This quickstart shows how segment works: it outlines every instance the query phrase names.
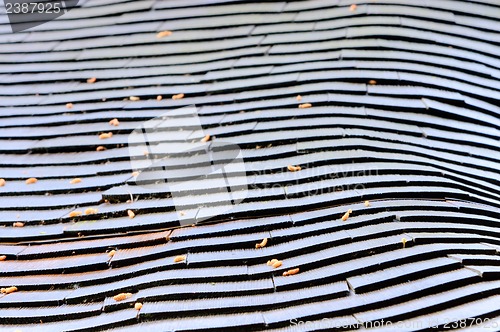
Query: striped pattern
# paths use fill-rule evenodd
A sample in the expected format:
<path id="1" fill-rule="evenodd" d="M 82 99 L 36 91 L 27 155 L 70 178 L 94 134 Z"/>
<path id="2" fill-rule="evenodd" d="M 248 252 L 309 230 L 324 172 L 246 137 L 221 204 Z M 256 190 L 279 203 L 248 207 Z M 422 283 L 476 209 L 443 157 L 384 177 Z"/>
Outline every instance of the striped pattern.
<path id="1" fill-rule="evenodd" d="M 0 331 L 125 331 L 264 330 L 275 331 L 344 330 L 414 331 L 433 326 L 496 331 L 500 325 L 500 211 L 499 150 L 500 7 L 496 0 L 375 0 L 331 0 L 276 2 L 173 0 L 80 0 L 79 7 L 58 19 L 28 31 L 12 34 L 5 15 L 0 26 L 0 177 L 7 181 L 0 189 L 0 257 L 0 287 L 17 286 L 18 292 L 0 295 Z M 218 187 L 203 179 L 186 202 L 186 211 L 198 217 L 217 215 L 193 227 L 179 227 L 171 193 L 163 190 L 152 195 L 134 182 L 127 145 L 128 134 L 145 121 L 181 107 L 196 105 L 205 131 L 217 142 L 232 142 L 242 147 L 249 184 L 248 198 L 228 212 L 217 193 L 204 191 Z M 186 160 L 173 156 L 171 162 L 181 170 Z M 276 269 L 265 264 L 271 258 L 284 262 Z M 121 302 L 112 298 L 119 293 L 133 294 Z M 301 165 L 302 171 L 288 172 L 287 165 Z M 299 267 L 299 274 L 283 276 L 283 272 Z M 172 31 L 172 35 L 157 39 L 158 31 Z M 266 237 L 269 243 L 262 249 L 254 247 Z M 379 322 L 405 322 L 396 328 Z M 99 134 L 113 132 L 113 137 L 99 140 Z M 171 100 L 173 94 L 185 93 L 184 99 Z M 115 127 L 107 123 L 115 117 L 121 123 Z M 32 176 L 39 181 L 29 185 L 24 182 Z M 186 255 L 186 260 L 174 263 L 177 255 Z M 341 219 L 350 208 L 352 212 L 346 221 Z M 89 208 L 98 210 L 93 214 L 82 213 Z M 308 102 L 312 108 L 298 108 Z"/>

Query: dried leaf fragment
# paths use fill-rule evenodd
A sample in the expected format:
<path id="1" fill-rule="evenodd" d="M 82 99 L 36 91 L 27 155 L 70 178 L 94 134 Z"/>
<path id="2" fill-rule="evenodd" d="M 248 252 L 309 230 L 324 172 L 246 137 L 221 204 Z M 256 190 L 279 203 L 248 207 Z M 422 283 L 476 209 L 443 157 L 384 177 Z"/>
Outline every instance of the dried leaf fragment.
<path id="1" fill-rule="evenodd" d="M 113 299 L 118 302 L 121 301 L 122 301 L 131 297 L 132 297 L 132 293 L 121 293 L 119 294 L 114 296 Z"/>
<path id="2" fill-rule="evenodd" d="M 138 302 L 134 305 L 135 310 L 141 310 L 143 306 L 143 304 Z"/>
<path id="3" fill-rule="evenodd" d="M 113 135 L 113 133 L 111 132 L 107 132 L 109 133 L 103 133 L 99 135 L 99 139 L 107 139 L 112 137 Z"/>
<path id="4" fill-rule="evenodd" d="M 69 216 L 70 218 L 80 216 L 82 215 L 82 212 L 80 211 L 73 211 L 69 213 Z"/>
<path id="5" fill-rule="evenodd" d="M 26 180 L 25 183 L 28 184 L 33 184 L 37 182 L 38 180 L 35 178 L 30 178 Z"/>
<path id="6" fill-rule="evenodd" d="M 294 268 L 296 269 L 292 269 L 284 272 L 283 275 L 283 276 L 287 276 L 294 275 L 298 273 L 299 273 L 299 268 Z"/>
<path id="7" fill-rule="evenodd" d="M 71 180 L 70 183 L 71 184 L 75 184 L 80 183 L 82 182 L 81 178 L 75 178 Z"/>
<path id="8" fill-rule="evenodd" d="M 96 82 L 97 78 L 95 77 L 91 77 L 93 78 L 88 78 L 87 81 L 88 84 L 92 84 Z"/>
<path id="9" fill-rule="evenodd" d="M 255 246 L 256 249 L 262 248 L 266 246 L 268 241 L 268 238 L 264 238 L 261 243 L 257 243 Z"/>
<path id="10" fill-rule="evenodd" d="M 201 140 L 201 142 L 205 143 L 209 141 L 211 137 L 210 138 L 210 134 L 209 136 L 208 134 L 204 136 Z"/>
<path id="11" fill-rule="evenodd" d="M 175 264 L 176 263 L 180 262 L 185 261 L 186 257 L 186 255 L 178 255 L 180 256 L 176 256 L 174 259 Z"/>
<path id="12" fill-rule="evenodd" d="M 130 219 L 133 219 L 135 217 L 135 213 L 131 210 L 127 210 L 127 213 Z"/>
<path id="13" fill-rule="evenodd" d="M 7 258 L 7 256 L 5 255 L 1 255 L 0 257 L 0 261 L 5 261 Z"/>
<path id="14" fill-rule="evenodd" d="M 115 118 L 109 121 L 109 123 L 110 125 L 115 126 L 119 126 L 120 123 L 118 119 L 116 118 Z"/>
<path id="15" fill-rule="evenodd" d="M 305 104 L 300 104 L 299 103 L 298 108 L 302 109 L 307 108 L 311 108 L 312 106 L 312 104 L 310 103 L 303 103 Z"/>
<path id="16" fill-rule="evenodd" d="M 0 292 L 5 294 L 9 294 L 17 291 L 18 290 L 17 287 L 13 286 L 5 288 L 1 288 L 0 291 Z"/>
<path id="17" fill-rule="evenodd" d="M 95 208 L 87 208 L 84 213 L 85 213 L 85 215 L 95 214 L 99 211 Z"/>
<path id="18" fill-rule="evenodd" d="M 13 227 L 24 227 L 25 224 L 21 222 L 15 222 L 14 224 L 13 222 Z"/>
<path id="19" fill-rule="evenodd" d="M 162 32 L 157 33 L 156 37 L 159 38 L 161 38 L 172 35 L 172 31 L 166 30 L 164 31 L 160 31 Z"/>
<path id="20" fill-rule="evenodd" d="M 299 171 L 302 169 L 301 166 L 297 165 L 297 166 L 292 165 L 288 165 L 287 168 L 290 172 L 294 172 Z"/>
<path id="21" fill-rule="evenodd" d="M 6 182 L 6 180 L 2 178 L 0 178 L 0 187 L 1 187 L 5 186 Z"/>
<path id="22" fill-rule="evenodd" d="M 174 95 L 172 97 L 173 100 L 176 100 L 184 98 L 184 94 L 182 93 Z"/>

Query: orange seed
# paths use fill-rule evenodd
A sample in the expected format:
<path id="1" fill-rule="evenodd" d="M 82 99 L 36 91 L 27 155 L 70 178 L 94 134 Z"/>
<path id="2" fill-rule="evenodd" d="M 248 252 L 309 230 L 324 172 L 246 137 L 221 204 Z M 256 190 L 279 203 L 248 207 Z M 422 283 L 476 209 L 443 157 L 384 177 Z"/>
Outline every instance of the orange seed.
<path id="1" fill-rule="evenodd" d="M 37 182 L 38 180 L 35 178 L 30 178 L 26 180 L 25 183 L 28 184 L 33 184 Z"/>
<path id="2" fill-rule="evenodd" d="M 95 208 L 87 208 L 84 213 L 87 215 L 94 214 L 98 212 L 99 211 Z"/>
<path id="3" fill-rule="evenodd" d="M 7 258 L 7 256 L 5 255 L 1 255 L 0 257 L 0 261 L 5 261 Z"/>
<path id="4" fill-rule="evenodd" d="M 178 255 L 180 256 L 176 256 L 174 259 L 174 261 L 175 263 L 184 261 L 186 258 L 186 256 L 184 255 Z"/>
<path id="5" fill-rule="evenodd" d="M 80 216 L 82 215 L 82 212 L 80 211 L 73 211 L 69 213 L 69 216 L 70 218 Z"/>
<path id="6" fill-rule="evenodd" d="M 351 12 L 355 11 L 357 9 L 357 5 L 356 4 L 352 4 L 349 9 Z"/>
<path id="7" fill-rule="evenodd" d="M 173 100 L 176 100 L 184 98 L 184 94 L 182 93 L 174 95 L 172 97 Z"/>
<path id="8" fill-rule="evenodd" d="M 1 293 L 8 294 L 15 292 L 18 290 L 17 287 L 13 286 L 11 287 L 5 288 L 1 288 L 0 291 Z"/>
<path id="9" fill-rule="evenodd" d="M 74 105 L 72 104 L 74 103 L 67 103 L 66 106 L 67 109 L 72 109 Z"/>
<path id="10" fill-rule="evenodd" d="M 0 187 L 1 187 L 5 186 L 6 182 L 6 180 L 2 178 L 0 178 Z"/>
<path id="11" fill-rule="evenodd" d="M 135 213 L 131 210 L 128 210 L 127 213 L 130 219 L 133 219 L 135 217 Z"/>
<path id="12" fill-rule="evenodd" d="M 99 135 L 99 139 L 107 139 L 112 137 L 113 135 L 113 133 L 111 132 L 107 132 L 109 133 L 103 133 Z"/>
<path id="13" fill-rule="evenodd" d="M 13 222 L 13 227 L 24 227 L 25 224 L 21 222 L 15 222 L 14 224 Z"/>
<path id="14" fill-rule="evenodd" d="M 299 273 L 299 268 L 294 268 L 296 269 L 292 269 L 287 271 L 283 273 L 283 276 L 287 276 L 294 275 L 298 273 Z"/>
<path id="15" fill-rule="evenodd" d="M 290 172 L 294 172 L 299 171 L 302 169 L 301 166 L 297 165 L 298 166 L 288 165 L 287 168 Z"/>
<path id="16" fill-rule="evenodd" d="M 96 149 L 96 151 L 103 151 L 107 149 L 103 146 L 98 146 Z"/>
<path id="17" fill-rule="evenodd" d="M 118 119 L 116 118 L 115 118 L 109 121 L 109 123 L 110 125 L 115 126 L 119 126 L 119 124 L 120 124 Z"/>
<path id="18" fill-rule="evenodd" d="M 262 248 L 266 246 L 268 241 L 268 238 L 264 238 L 261 243 L 257 243 L 255 246 L 256 249 Z"/>
<path id="19" fill-rule="evenodd" d="M 307 108 L 311 108 L 312 106 L 313 105 L 309 103 L 305 103 L 303 104 L 299 104 L 298 108 L 302 109 Z"/>
<path id="20" fill-rule="evenodd" d="M 114 296 L 113 299 L 118 302 L 121 301 L 122 301 L 131 297 L 132 297 L 132 293 L 121 293 L 119 294 Z"/>
<path id="21" fill-rule="evenodd" d="M 70 183 L 71 184 L 76 184 L 81 182 L 83 181 L 79 178 L 75 178 L 71 180 Z"/>
<path id="22" fill-rule="evenodd" d="M 87 79 L 87 83 L 91 84 L 95 83 L 97 79 L 96 77 L 92 77 L 92 78 Z"/>
<path id="23" fill-rule="evenodd" d="M 143 306 L 143 304 L 138 302 L 134 305 L 135 310 L 141 310 Z"/>
<path id="24" fill-rule="evenodd" d="M 158 38 L 162 38 L 168 36 L 169 36 L 173 33 L 171 31 L 165 30 L 167 31 L 162 31 L 157 34 L 156 37 Z"/>
<path id="25" fill-rule="evenodd" d="M 201 140 L 201 142 L 205 142 L 204 143 L 209 141 L 211 137 L 209 136 L 211 135 L 205 135 Z"/>

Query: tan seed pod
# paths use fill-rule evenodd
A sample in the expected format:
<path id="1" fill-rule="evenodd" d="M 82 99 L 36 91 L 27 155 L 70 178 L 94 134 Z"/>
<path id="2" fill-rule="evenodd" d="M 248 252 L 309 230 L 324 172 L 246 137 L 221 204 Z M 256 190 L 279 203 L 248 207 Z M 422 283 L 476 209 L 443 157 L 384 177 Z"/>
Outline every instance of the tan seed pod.
<path id="1" fill-rule="evenodd" d="M 208 134 L 204 136 L 201 140 L 201 142 L 204 142 L 205 143 L 209 141 L 211 137 L 210 138 L 210 134 L 209 136 Z"/>
<path id="2" fill-rule="evenodd" d="M 139 101 L 140 99 L 140 97 L 136 96 L 130 96 L 129 99 L 131 101 Z"/>
<path id="3" fill-rule="evenodd" d="M 107 139 L 112 137 L 113 135 L 113 133 L 111 132 L 107 132 L 109 133 L 103 133 L 99 135 L 99 139 Z"/>
<path id="4" fill-rule="evenodd" d="M 127 210 L 127 213 L 130 219 L 133 219 L 135 217 L 135 213 L 131 210 Z"/>
<path id="5" fill-rule="evenodd" d="M 264 238 L 261 243 L 257 243 L 255 246 L 256 249 L 262 248 L 266 246 L 268 241 L 268 238 Z"/>
<path id="6" fill-rule="evenodd" d="M 74 105 L 72 104 L 74 103 L 67 103 L 66 106 L 67 109 L 72 109 Z"/>
<path id="7" fill-rule="evenodd" d="M 297 101 L 301 101 L 302 100 L 302 96 L 301 95 L 297 95 L 296 98 Z"/>
<path id="8" fill-rule="evenodd" d="M 13 222 L 13 227 L 24 227 L 25 224 L 22 222 L 15 222 L 14 224 Z"/>
<path id="9" fill-rule="evenodd" d="M 174 259 L 175 264 L 176 263 L 180 262 L 185 261 L 186 257 L 185 255 L 178 255 L 180 256 L 176 256 Z"/>
<path id="10" fill-rule="evenodd" d="M 292 165 L 288 165 L 287 167 L 288 171 L 293 172 L 300 171 L 302 169 L 301 166 L 297 165 L 297 166 Z"/>
<path id="11" fill-rule="evenodd" d="M 141 310 L 143 306 L 143 304 L 138 302 L 134 305 L 135 310 Z"/>
<path id="12" fill-rule="evenodd" d="M 113 119 L 109 121 L 109 125 L 115 126 L 119 126 L 120 123 L 118 119 L 116 118 Z"/>
<path id="13" fill-rule="evenodd" d="M 273 264 L 272 265 L 273 268 L 277 268 L 281 266 L 282 266 L 283 262 L 282 261 L 278 261 Z"/>
<path id="14" fill-rule="evenodd" d="M 182 93 L 174 95 L 172 97 L 173 100 L 176 100 L 184 98 L 184 94 Z"/>
<path id="15" fill-rule="evenodd" d="M 116 250 L 112 250 L 108 252 L 108 256 L 110 257 L 114 257 L 115 253 L 116 255 Z"/>
<path id="16" fill-rule="evenodd" d="M 302 109 L 307 108 L 311 108 L 312 106 L 312 104 L 310 103 L 303 103 L 305 104 L 300 104 L 299 103 L 298 108 Z"/>
<path id="17" fill-rule="evenodd" d="M 161 38 L 172 35 L 172 31 L 171 31 L 165 30 L 167 31 L 162 31 L 158 33 L 157 33 L 156 37 L 159 38 Z"/>
<path id="18" fill-rule="evenodd" d="M 17 287 L 13 286 L 5 288 L 1 288 L 0 291 L 0 292 L 5 294 L 9 294 L 17 291 L 18 290 Z"/>
<path id="19" fill-rule="evenodd" d="M 85 213 L 85 215 L 95 214 L 99 211 L 95 208 L 87 208 L 84 213 Z"/>
<path id="20" fill-rule="evenodd" d="M 69 213 L 69 217 L 71 218 L 75 217 L 83 215 L 82 214 L 82 212 L 80 211 L 73 211 Z"/>
<path id="21" fill-rule="evenodd" d="M 163 99 L 162 95 L 158 95 L 156 98 L 157 101 L 161 101 Z"/>
<path id="22" fill-rule="evenodd" d="M 2 178 L 0 178 L 0 187 L 1 187 L 5 186 L 6 182 L 6 180 Z"/>
<path id="23" fill-rule="evenodd" d="M 38 180 L 35 178 L 30 178 L 26 180 L 25 183 L 28 184 L 33 184 L 37 182 Z"/>
<path id="24" fill-rule="evenodd" d="M 98 146 L 96 149 L 96 151 L 104 151 L 107 149 L 103 146 Z"/>
<path id="25" fill-rule="evenodd" d="M 118 302 L 121 301 L 122 301 L 131 297 L 132 297 L 132 293 L 121 293 L 119 294 L 114 296 L 113 299 Z"/>
<path id="26" fill-rule="evenodd" d="M 283 275 L 283 276 L 287 276 L 294 275 L 298 273 L 299 273 L 299 268 L 294 268 L 296 269 L 292 269 L 284 272 Z"/>
<path id="27" fill-rule="evenodd" d="M 79 178 L 75 178 L 71 180 L 70 183 L 71 184 L 75 184 L 80 183 L 83 181 Z"/>
<path id="28" fill-rule="evenodd" d="M 351 12 L 355 11 L 357 9 L 357 5 L 356 4 L 352 4 L 349 9 Z"/>
<path id="29" fill-rule="evenodd" d="M 370 202 L 368 200 L 364 201 L 365 208 L 366 207 L 367 207 L 371 206 Z"/>
<path id="30" fill-rule="evenodd" d="M 5 255 L 1 255 L 0 257 L 0 261 L 5 261 L 7 258 L 7 256 Z"/>
<path id="31" fill-rule="evenodd" d="M 271 266 L 277 262 L 279 261 L 276 259 L 271 259 L 273 260 L 269 260 L 267 263 L 268 266 Z"/>
<path id="32" fill-rule="evenodd" d="M 372 85 L 376 85 L 377 83 L 377 81 L 375 80 L 369 80 L 369 84 Z"/>
<path id="33" fill-rule="evenodd" d="M 92 84 L 96 82 L 97 80 L 97 78 L 96 77 L 92 77 L 92 78 L 87 79 L 87 83 Z"/>

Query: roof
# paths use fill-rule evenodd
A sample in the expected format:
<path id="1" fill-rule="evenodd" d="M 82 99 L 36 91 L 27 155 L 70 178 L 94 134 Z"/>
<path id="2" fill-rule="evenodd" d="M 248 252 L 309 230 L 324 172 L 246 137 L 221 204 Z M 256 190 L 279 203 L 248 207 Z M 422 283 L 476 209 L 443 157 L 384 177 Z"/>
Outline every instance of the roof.
<path id="1" fill-rule="evenodd" d="M 14 34 L 4 15 L 0 30 L 0 179 L 0 258 L 0 288 L 17 287 L 17 291 L 0 293 L 0 331 L 144 331 L 254 330 L 287 331 L 346 329 L 364 329 L 412 331 L 469 317 L 466 330 L 497 330 L 482 318 L 490 317 L 498 322 L 500 281 L 499 82 L 500 5 L 494 0 L 459 1 L 355 0 L 265 2 L 174 0 L 86 0 L 60 18 Z M 281 261 L 275 268 L 265 263 L 273 259 Z M 145 142 L 139 134 L 151 134 Z"/>

